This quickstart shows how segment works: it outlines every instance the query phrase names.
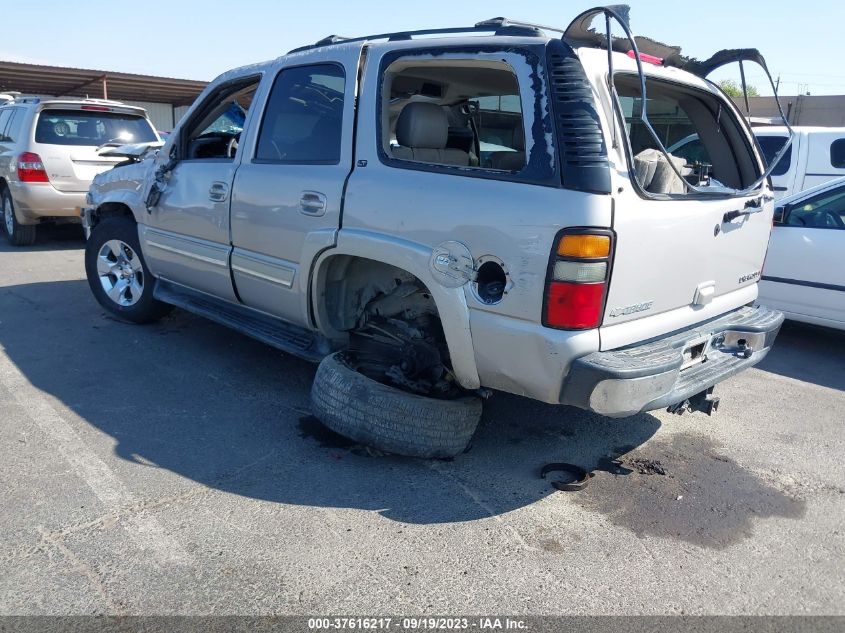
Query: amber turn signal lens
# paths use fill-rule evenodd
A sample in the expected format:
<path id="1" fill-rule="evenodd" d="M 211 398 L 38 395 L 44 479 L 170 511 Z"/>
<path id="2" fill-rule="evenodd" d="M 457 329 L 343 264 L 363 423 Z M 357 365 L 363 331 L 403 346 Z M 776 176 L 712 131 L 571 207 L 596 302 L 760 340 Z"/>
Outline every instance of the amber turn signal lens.
<path id="1" fill-rule="evenodd" d="M 603 258 L 608 257 L 610 250 L 610 237 L 606 235 L 577 234 L 575 235 L 564 235 L 558 246 L 557 253 L 560 256 L 579 258 Z"/>

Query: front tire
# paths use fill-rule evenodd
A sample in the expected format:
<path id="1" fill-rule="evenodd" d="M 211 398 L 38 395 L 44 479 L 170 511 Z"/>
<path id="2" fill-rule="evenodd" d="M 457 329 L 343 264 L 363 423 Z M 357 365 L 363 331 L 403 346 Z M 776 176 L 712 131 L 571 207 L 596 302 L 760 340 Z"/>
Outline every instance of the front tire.
<path id="1" fill-rule="evenodd" d="M 164 317 L 173 307 L 157 300 L 153 296 L 156 281 L 147 267 L 141 251 L 136 224 L 131 218 L 121 216 L 106 218 L 96 225 L 86 243 L 85 258 L 86 275 L 92 292 L 102 307 L 120 319 L 139 324 L 152 322 Z"/>
<path id="2" fill-rule="evenodd" d="M 452 458 L 467 448 L 481 417 L 482 405 L 479 397 L 467 396 L 454 399 L 440 399 L 409 393 L 374 380 L 354 370 L 343 352 L 338 352 L 325 358 L 319 366 L 311 390 L 312 409 L 316 417 L 331 430 L 366 445 L 391 453 L 413 457 L 432 458 Z"/>
<path id="3" fill-rule="evenodd" d="M 3 225 L 9 242 L 15 246 L 30 246 L 34 244 L 36 239 L 36 225 L 24 225 L 19 223 L 15 214 L 14 203 L 9 189 L 3 189 L 2 194 L 2 205 Z"/>

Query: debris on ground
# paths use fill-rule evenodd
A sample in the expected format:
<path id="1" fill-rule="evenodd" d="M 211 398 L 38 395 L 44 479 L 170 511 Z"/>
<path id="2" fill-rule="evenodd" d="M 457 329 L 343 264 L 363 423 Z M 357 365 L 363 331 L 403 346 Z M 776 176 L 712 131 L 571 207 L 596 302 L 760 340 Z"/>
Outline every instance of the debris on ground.
<path id="1" fill-rule="evenodd" d="M 555 480 L 551 481 L 551 485 L 559 491 L 579 491 L 585 489 L 594 474 L 576 465 L 567 463 L 552 463 L 544 465 L 540 472 L 540 477 L 544 479 L 548 473 L 557 471 L 567 473 L 571 478 L 565 481 Z"/>
<path id="2" fill-rule="evenodd" d="M 637 459 L 626 460 L 626 465 L 637 471 L 640 474 L 647 475 L 651 475 L 655 474 L 660 475 L 667 475 L 666 471 L 659 460 L 636 458 Z"/>

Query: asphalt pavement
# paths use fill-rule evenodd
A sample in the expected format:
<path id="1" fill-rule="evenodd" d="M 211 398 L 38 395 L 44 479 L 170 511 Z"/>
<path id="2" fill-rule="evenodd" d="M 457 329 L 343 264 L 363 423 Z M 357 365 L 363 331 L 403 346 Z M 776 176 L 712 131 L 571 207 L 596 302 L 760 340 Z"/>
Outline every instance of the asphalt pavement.
<path id="1" fill-rule="evenodd" d="M 496 392 L 487 405 L 471 450 L 452 461 L 430 461 L 375 455 L 322 429 L 309 412 L 309 389 L 316 367 L 180 310 L 153 326 L 131 326 L 112 319 L 95 302 L 84 279 L 82 243 L 75 226 L 43 232 L 34 248 L 0 245 L 0 614 L 537 614 L 845 614 L 845 333 L 787 323 L 769 359 L 717 388 L 722 403 L 716 417 L 655 412 L 617 421 Z M 582 492 L 558 492 L 538 476 L 541 465 L 553 461 L 574 462 L 597 473 Z"/>

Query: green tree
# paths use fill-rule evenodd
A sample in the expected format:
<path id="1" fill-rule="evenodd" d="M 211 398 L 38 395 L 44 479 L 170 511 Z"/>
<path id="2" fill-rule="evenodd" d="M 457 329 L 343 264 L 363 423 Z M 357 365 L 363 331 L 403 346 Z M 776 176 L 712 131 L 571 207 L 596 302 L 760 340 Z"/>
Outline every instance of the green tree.
<path id="1" fill-rule="evenodd" d="M 728 96 L 738 98 L 742 97 L 743 95 L 742 87 L 737 82 L 727 79 L 719 82 L 720 87 Z M 759 92 L 755 86 L 747 84 L 746 86 L 748 95 L 750 97 L 754 97 L 759 96 Z"/>

